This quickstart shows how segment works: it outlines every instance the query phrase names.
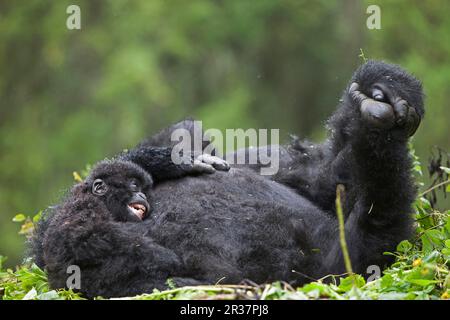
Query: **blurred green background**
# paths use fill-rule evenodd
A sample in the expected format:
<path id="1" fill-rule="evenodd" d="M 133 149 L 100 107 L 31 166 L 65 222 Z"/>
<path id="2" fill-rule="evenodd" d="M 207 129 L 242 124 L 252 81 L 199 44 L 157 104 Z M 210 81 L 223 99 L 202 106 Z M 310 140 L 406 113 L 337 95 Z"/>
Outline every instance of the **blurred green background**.
<path id="1" fill-rule="evenodd" d="M 9 265 L 20 262 L 23 256 L 23 240 L 11 219 L 17 213 L 32 215 L 56 201 L 73 182 L 72 172 L 136 144 L 143 137 L 186 116 L 202 119 L 206 127 L 225 128 L 280 128 L 283 140 L 291 132 L 317 140 L 324 138 L 324 122 L 334 109 L 342 91 L 355 68 L 361 63 L 360 47 L 367 58 L 381 59 L 400 64 L 423 81 L 427 98 L 427 117 L 415 137 L 415 147 L 422 160 L 427 160 L 432 145 L 450 148 L 447 95 L 450 91 L 450 1 L 424 1 L 420 0 L 372 1 L 347 0 L 341 1 L 208 0 L 73 1 L 25 1 L 3 0 L 0 4 L 0 253 L 9 257 Z M 66 29 L 66 7 L 75 3 L 81 7 L 82 30 Z M 369 30 L 366 26 L 368 4 L 378 4 L 381 9 L 381 30 Z"/>

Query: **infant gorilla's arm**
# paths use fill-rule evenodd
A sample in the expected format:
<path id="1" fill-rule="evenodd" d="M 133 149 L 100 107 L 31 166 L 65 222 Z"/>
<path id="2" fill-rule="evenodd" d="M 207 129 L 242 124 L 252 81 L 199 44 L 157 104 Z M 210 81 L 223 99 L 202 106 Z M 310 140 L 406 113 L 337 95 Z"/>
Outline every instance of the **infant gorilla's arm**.
<path id="1" fill-rule="evenodd" d="M 216 170 L 227 171 L 229 170 L 229 166 L 223 159 L 209 155 L 201 155 L 194 158 L 194 156 L 189 156 L 189 162 L 185 163 L 175 164 L 172 159 L 172 147 L 144 146 L 139 146 L 129 152 L 125 152 L 118 156 L 118 160 L 130 161 L 135 163 L 151 174 L 155 182 L 159 182 L 171 179 L 177 179 L 189 175 L 195 175 L 205 173 L 212 173 Z"/>
<path id="2" fill-rule="evenodd" d="M 195 150 L 194 141 L 195 136 L 203 137 L 203 133 L 200 128 L 196 127 L 194 119 L 185 119 L 163 129 L 154 135 L 143 141 L 135 148 L 129 152 L 121 155 L 121 159 L 131 161 L 137 163 L 147 171 L 151 173 L 153 178 L 157 182 L 164 180 L 180 178 L 189 175 L 194 175 L 204 173 L 212 173 L 216 170 L 223 171 L 228 171 L 230 168 L 226 161 L 212 154 L 212 155 L 201 153 L 211 142 L 207 140 L 202 140 L 202 150 Z M 180 142 L 172 140 L 172 134 L 177 130 L 182 130 L 190 135 L 192 143 L 190 153 L 186 157 L 189 161 L 188 163 L 174 164 L 171 157 L 172 153 L 172 148 Z"/>
<path id="3" fill-rule="evenodd" d="M 193 138 L 195 129 L 194 120 L 186 119 L 165 128 L 151 137 L 143 141 L 130 151 L 126 151 L 115 157 L 119 160 L 130 161 L 139 165 L 152 176 L 154 182 L 156 183 L 171 179 L 178 179 L 190 175 L 196 175 L 206 173 L 208 174 L 213 173 L 217 170 L 224 171 L 231 169 L 226 161 L 213 155 L 204 154 L 195 154 L 193 145 L 189 155 L 184 155 L 184 162 L 177 164 L 173 162 L 172 156 L 173 148 L 179 141 L 171 141 L 171 134 L 176 130 L 186 130 Z M 203 141 L 203 149 L 211 142 Z"/>

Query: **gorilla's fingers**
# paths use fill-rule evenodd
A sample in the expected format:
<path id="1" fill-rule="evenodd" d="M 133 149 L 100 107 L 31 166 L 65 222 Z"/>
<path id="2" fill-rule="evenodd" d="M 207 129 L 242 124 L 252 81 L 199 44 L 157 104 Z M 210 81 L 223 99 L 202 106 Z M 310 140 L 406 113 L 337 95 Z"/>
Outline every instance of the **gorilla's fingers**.
<path id="1" fill-rule="evenodd" d="M 407 102 L 401 98 L 399 99 L 393 103 L 394 110 L 396 117 L 396 121 L 397 125 L 401 126 L 404 125 L 408 118 L 408 111 L 409 107 Z"/>
<path id="2" fill-rule="evenodd" d="M 399 98 L 398 100 L 394 102 L 394 109 L 396 116 L 396 121 L 397 125 L 402 126 L 406 126 L 408 131 L 409 136 L 413 135 L 417 129 L 420 123 L 420 118 L 414 108 L 410 106 L 404 99 Z"/>
<path id="3" fill-rule="evenodd" d="M 218 157 L 209 155 L 210 154 L 203 154 L 199 156 L 193 161 L 193 165 L 192 170 L 195 173 L 205 173 L 209 174 L 213 173 L 217 170 L 224 171 L 228 171 L 230 168 L 229 164 L 224 160 Z"/>
<path id="4" fill-rule="evenodd" d="M 412 136 L 416 131 L 420 123 L 420 118 L 416 111 L 413 107 L 407 107 L 409 108 L 408 113 L 408 121 L 407 119 L 408 132 L 409 136 Z"/>
<path id="5" fill-rule="evenodd" d="M 351 97 L 358 106 L 359 106 L 362 117 L 366 123 L 373 127 L 383 129 L 388 129 L 392 127 L 394 123 L 394 113 L 390 105 L 370 98 L 360 91 L 359 90 L 359 85 L 354 81 L 350 86 L 348 92 Z"/>
<path id="6" fill-rule="evenodd" d="M 364 100 L 368 99 L 368 97 L 366 95 L 359 91 L 359 85 L 355 82 L 353 82 L 350 86 L 348 92 L 354 101 L 359 105 L 361 105 Z"/>
<path id="7" fill-rule="evenodd" d="M 212 165 L 205 163 L 199 160 L 195 159 L 193 163 L 192 171 L 195 173 L 205 173 L 210 174 L 215 172 L 216 171 Z"/>
<path id="8" fill-rule="evenodd" d="M 349 90 L 349 92 L 350 94 L 355 91 L 359 89 L 359 87 L 358 83 L 354 82 L 350 85 Z"/>
<path id="9" fill-rule="evenodd" d="M 211 165 L 216 169 L 220 171 L 228 171 L 230 168 L 229 164 L 224 160 L 218 157 L 207 154 L 203 154 L 196 158 L 198 160 L 204 163 Z"/>

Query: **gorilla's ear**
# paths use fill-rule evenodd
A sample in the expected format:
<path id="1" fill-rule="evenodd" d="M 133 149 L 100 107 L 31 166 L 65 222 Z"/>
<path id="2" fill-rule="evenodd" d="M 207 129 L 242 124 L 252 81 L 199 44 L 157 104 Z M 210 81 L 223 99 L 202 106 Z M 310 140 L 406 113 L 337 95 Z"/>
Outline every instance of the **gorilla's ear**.
<path id="1" fill-rule="evenodd" d="M 107 186 L 104 182 L 104 181 L 100 179 L 97 179 L 93 182 L 92 187 L 92 193 L 99 196 L 104 195 L 107 191 Z"/>

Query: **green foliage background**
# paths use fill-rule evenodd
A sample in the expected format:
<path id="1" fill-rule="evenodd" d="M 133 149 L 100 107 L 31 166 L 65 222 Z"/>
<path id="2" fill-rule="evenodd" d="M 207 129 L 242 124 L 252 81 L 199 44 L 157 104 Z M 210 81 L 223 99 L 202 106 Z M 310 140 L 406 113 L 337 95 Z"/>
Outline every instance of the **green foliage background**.
<path id="1" fill-rule="evenodd" d="M 19 263 L 23 253 L 22 240 L 10 220 L 17 212 L 30 215 L 56 201 L 73 182 L 71 172 L 135 144 L 145 136 L 185 116 L 193 116 L 203 120 L 206 127 L 227 128 L 280 128 L 284 138 L 291 132 L 317 140 L 324 137 L 323 121 L 334 110 L 341 92 L 354 69 L 362 61 L 358 57 L 361 47 L 367 58 L 382 59 L 400 64 L 423 80 L 427 99 L 427 116 L 414 141 L 418 155 L 426 161 L 432 144 L 450 148 L 447 95 L 450 90 L 450 2 L 411 0 L 384 1 L 232 0 L 223 1 L 191 0 L 101 0 L 18 1 L 6 0 L 0 2 L 0 253 L 9 257 L 8 264 Z M 67 30 L 66 25 L 66 9 L 71 3 L 81 6 L 82 30 Z M 381 30 L 367 30 L 366 25 L 366 9 L 369 4 L 378 4 L 381 9 Z"/>

